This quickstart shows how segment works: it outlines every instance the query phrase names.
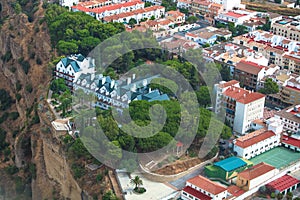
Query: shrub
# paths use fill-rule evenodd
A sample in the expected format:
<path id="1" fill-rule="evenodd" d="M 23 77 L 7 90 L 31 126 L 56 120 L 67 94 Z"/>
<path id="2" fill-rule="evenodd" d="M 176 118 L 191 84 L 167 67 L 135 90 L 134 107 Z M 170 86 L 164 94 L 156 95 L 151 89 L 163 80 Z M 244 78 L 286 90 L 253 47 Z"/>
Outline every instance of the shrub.
<path id="1" fill-rule="evenodd" d="M 18 172 L 20 170 L 14 165 L 10 165 L 8 166 L 4 169 L 7 174 L 12 175 Z"/>
<path id="2" fill-rule="evenodd" d="M 17 102 L 18 101 L 22 98 L 20 94 L 18 92 L 16 95 Z"/>
<path id="3" fill-rule="evenodd" d="M 31 84 L 27 84 L 26 87 L 26 91 L 30 93 L 33 91 L 32 85 Z"/>
<path id="4" fill-rule="evenodd" d="M 96 176 L 96 180 L 98 183 L 102 181 L 103 179 L 103 174 L 99 174 Z"/>
<path id="5" fill-rule="evenodd" d="M 138 188 L 134 188 L 134 191 L 137 193 L 141 194 L 146 192 L 146 189 L 142 187 Z"/>
<path id="6" fill-rule="evenodd" d="M 15 120 L 19 117 L 19 113 L 17 112 L 11 112 L 9 115 L 10 119 Z"/>

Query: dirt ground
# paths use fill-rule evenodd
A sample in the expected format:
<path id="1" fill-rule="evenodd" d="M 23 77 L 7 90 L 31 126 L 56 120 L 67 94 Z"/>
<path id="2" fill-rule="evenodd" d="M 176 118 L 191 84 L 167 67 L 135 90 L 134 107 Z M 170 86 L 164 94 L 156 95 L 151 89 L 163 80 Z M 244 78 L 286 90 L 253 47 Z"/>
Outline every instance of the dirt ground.
<path id="1" fill-rule="evenodd" d="M 162 168 L 155 171 L 154 173 L 160 174 L 163 175 L 170 175 L 177 174 L 181 172 L 185 171 L 192 167 L 199 164 L 203 161 L 198 158 L 186 158 L 183 160 L 178 160 L 171 164 L 167 165 Z"/>

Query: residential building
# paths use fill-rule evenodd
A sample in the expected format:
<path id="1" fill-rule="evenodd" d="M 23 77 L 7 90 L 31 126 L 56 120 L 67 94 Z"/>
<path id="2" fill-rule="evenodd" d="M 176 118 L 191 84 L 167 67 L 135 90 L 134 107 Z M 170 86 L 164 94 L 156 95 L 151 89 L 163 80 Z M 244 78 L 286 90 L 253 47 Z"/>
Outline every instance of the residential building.
<path id="1" fill-rule="evenodd" d="M 145 2 L 149 2 L 153 5 L 161 5 L 162 4 L 162 0 L 144 0 Z"/>
<path id="2" fill-rule="evenodd" d="M 282 141 L 281 142 L 284 147 L 294 151 L 296 152 L 300 152 L 300 134 L 294 134 L 290 136 L 289 136 L 286 134 L 285 133 L 282 137 Z"/>
<path id="3" fill-rule="evenodd" d="M 278 173 L 278 169 L 272 166 L 262 162 L 241 172 L 237 175 L 236 185 L 246 191 L 250 190 L 262 184 L 266 181 L 272 178 Z"/>
<path id="4" fill-rule="evenodd" d="M 235 26 L 240 25 L 242 25 L 245 21 L 249 21 L 252 17 L 255 17 L 256 12 L 249 11 L 243 10 L 235 10 L 233 11 L 223 12 L 219 14 L 219 15 L 215 17 L 215 20 L 223 23 L 227 23 L 229 22 L 234 23 Z"/>
<path id="5" fill-rule="evenodd" d="M 233 141 L 234 146 L 233 149 L 237 154 L 237 156 L 247 159 L 249 159 L 261 154 L 271 149 L 280 145 L 281 134 L 283 129 L 283 125 L 282 125 L 280 120 L 278 120 L 268 124 L 268 128 L 262 128 L 258 130 L 251 132 L 244 136 L 238 138 Z"/>
<path id="6" fill-rule="evenodd" d="M 205 28 L 191 31 L 189 31 L 185 34 L 185 38 L 189 40 L 194 41 L 202 45 L 205 44 L 214 45 L 214 44 L 217 40 L 220 37 L 224 37 L 224 39 L 227 39 L 231 37 L 231 32 L 225 29 L 221 28 L 220 29 L 213 27 L 210 26 Z"/>
<path id="7" fill-rule="evenodd" d="M 63 78 L 65 81 L 67 86 L 69 86 L 72 90 L 74 81 L 78 79 L 78 78 L 81 74 L 94 73 L 95 71 L 95 63 L 94 59 L 90 58 L 91 57 L 86 58 L 80 54 L 75 54 L 77 55 L 72 55 L 61 59 L 56 65 L 54 73 L 56 78 Z"/>
<path id="8" fill-rule="evenodd" d="M 162 94 L 157 90 L 152 90 L 147 86 L 150 84 L 151 80 L 159 77 L 159 75 L 152 76 L 146 77 L 138 77 L 134 74 L 130 77 L 125 80 L 113 80 L 108 76 L 104 76 L 101 74 L 96 75 L 92 74 L 82 74 L 74 83 L 74 90 L 82 89 L 84 93 L 89 94 L 91 93 L 98 98 L 94 105 L 103 109 L 107 109 L 111 107 L 121 110 L 129 107 L 129 103 L 135 100 L 145 100 L 150 102 L 152 101 L 159 100 L 157 101 L 169 100 L 169 98 L 166 94 Z"/>
<path id="9" fill-rule="evenodd" d="M 210 178 L 218 178 L 223 180 L 228 181 L 236 177 L 238 173 L 239 172 L 246 169 L 250 166 L 253 166 L 241 158 L 235 157 L 234 156 L 225 159 L 218 162 L 216 162 L 212 165 L 209 165 L 205 167 L 204 171 L 206 176 L 207 176 Z"/>
<path id="10" fill-rule="evenodd" d="M 191 7 L 192 1 L 190 0 L 178 0 L 177 3 L 177 8 L 190 9 Z"/>
<path id="11" fill-rule="evenodd" d="M 245 8 L 245 5 L 241 4 L 241 0 L 211 0 L 215 3 L 220 4 L 222 5 L 224 10 L 226 11 L 230 11 L 234 9 L 235 8 Z"/>
<path id="12" fill-rule="evenodd" d="M 70 8 L 74 5 L 77 5 L 79 1 L 80 0 L 59 0 L 59 4 L 62 6 Z"/>
<path id="13" fill-rule="evenodd" d="M 111 5 L 112 3 L 113 5 L 113 1 L 111 0 L 94 0 L 90 1 L 82 1 L 77 3 L 71 6 L 76 6 L 76 5 L 80 7 L 83 7 L 87 9 L 91 9 L 98 8 Z"/>
<path id="14" fill-rule="evenodd" d="M 191 12 L 195 14 L 199 14 L 203 16 L 205 16 L 208 12 L 209 14 L 209 10 L 210 6 L 212 3 L 208 1 L 204 0 L 193 0 L 191 6 Z"/>
<path id="15" fill-rule="evenodd" d="M 224 109 L 227 122 L 233 127 L 233 131 L 239 134 L 244 135 L 251 127 L 251 122 L 254 120 L 259 119 L 263 117 L 264 106 L 265 100 L 265 95 L 240 88 L 238 80 L 231 80 L 233 81 L 226 82 L 222 81 L 214 86 L 214 92 L 216 96 L 215 107 L 215 112 L 218 113 L 222 111 L 222 107 Z"/>
<path id="16" fill-rule="evenodd" d="M 266 19 L 256 18 L 252 18 L 248 19 L 250 20 L 244 21 L 242 25 L 246 27 L 247 27 L 249 33 L 250 32 L 257 30 L 260 26 L 261 27 L 265 24 L 264 21 Z"/>
<path id="17" fill-rule="evenodd" d="M 199 175 L 199 176 L 194 177 L 186 181 L 186 185 L 181 192 L 181 198 L 184 200 L 192 200 L 196 199 L 211 200 L 221 200 L 226 198 L 227 196 L 227 189 L 223 186 L 204 177 Z"/>
<path id="18" fill-rule="evenodd" d="M 233 78 L 239 81 L 242 85 L 248 89 L 253 90 L 257 90 L 259 86 L 259 82 L 266 76 L 271 75 L 277 70 L 280 68 L 278 67 L 269 65 L 268 67 L 261 64 L 265 64 L 267 63 L 262 63 L 258 64 L 248 60 L 241 60 L 240 62 L 236 64 L 234 72 Z"/>
<path id="19" fill-rule="evenodd" d="M 298 48 L 299 50 L 300 45 L 297 41 L 288 39 L 282 36 L 260 30 L 257 30 L 241 36 L 234 37 L 234 43 L 242 45 L 254 50 L 255 52 L 260 53 L 264 56 L 269 59 L 269 64 L 274 64 L 283 68 L 288 68 L 290 67 L 289 71 L 297 71 L 299 74 L 299 65 L 297 59 L 299 57 L 299 53 Z M 293 58 L 286 57 L 284 60 L 284 55 L 289 55 L 293 57 Z"/>
<path id="20" fill-rule="evenodd" d="M 229 200 L 234 199 L 235 199 L 245 193 L 246 191 L 243 190 L 235 185 L 231 185 L 227 187 L 228 192 L 229 196 L 227 199 Z"/>
<path id="21" fill-rule="evenodd" d="M 175 10 L 177 11 L 170 11 L 166 12 L 165 17 L 165 18 L 170 20 L 176 24 L 181 24 L 185 22 L 185 14 L 180 12 L 181 11 Z"/>
<path id="22" fill-rule="evenodd" d="M 136 10 L 140 10 L 144 8 L 144 5 L 145 3 L 139 0 L 135 0 L 131 1 L 125 2 L 106 6 L 89 8 L 89 7 L 84 5 L 84 2 L 83 4 L 79 4 L 75 6 L 72 6 L 72 11 L 76 12 L 77 11 L 85 12 L 86 13 L 96 18 L 96 19 L 101 21 L 104 17 L 113 16 L 123 13 L 126 13 L 131 12 Z"/>
<path id="23" fill-rule="evenodd" d="M 300 76 L 295 77 L 297 78 L 292 78 L 287 81 L 286 85 L 283 85 L 280 92 L 281 101 L 284 103 L 292 105 L 295 104 L 300 104 Z"/>
<path id="24" fill-rule="evenodd" d="M 272 33 L 283 36 L 291 40 L 300 41 L 300 23 L 298 20 L 298 19 L 289 18 L 285 18 L 277 21 L 271 25 L 271 29 Z"/>
<path id="25" fill-rule="evenodd" d="M 292 54 L 294 53 L 289 54 L 285 54 L 283 57 L 283 64 L 282 64 L 285 69 L 289 69 L 288 70 L 297 74 L 300 75 L 300 54 L 299 52 L 296 54 Z"/>
<path id="26" fill-rule="evenodd" d="M 163 50 L 164 49 L 174 54 L 175 55 L 180 55 L 190 49 L 197 49 L 201 47 L 197 42 L 195 42 L 188 40 L 183 37 L 175 35 L 171 37 L 169 37 L 159 42 L 159 43 Z"/>
<path id="27" fill-rule="evenodd" d="M 267 188 L 271 191 L 275 193 L 281 193 L 284 195 L 285 195 L 289 192 L 291 192 L 294 190 L 295 190 L 300 187 L 300 181 L 297 179 L 287 174 L 267 184 L 266 187 Z"/>
<path id="28" fill-rule="evenodd" d="M 165 7 L 159 6 L 160 5 L 157 5 L 153 6 L 134 10 L 130 12 L 126 12 L 109 16 L 103 18 L 103 21 L 106 22 L 116 22 L 129 24 L 130 19 L 135 19 L 137 22 L 138 25 L 142 19 L 147 19 L 152 17 L 152 16 L 158 19 L 165 15 Z"/>
<path id="29" fill-rule="evenodd" d="M 300 104 L 296 105 L 294 105 L 277 112 L 276 112 L 274 117 L 281 120 L 282 121 L 284 126 L 284 130 L 289 131 L 292 133 L 300 134 Z"/>

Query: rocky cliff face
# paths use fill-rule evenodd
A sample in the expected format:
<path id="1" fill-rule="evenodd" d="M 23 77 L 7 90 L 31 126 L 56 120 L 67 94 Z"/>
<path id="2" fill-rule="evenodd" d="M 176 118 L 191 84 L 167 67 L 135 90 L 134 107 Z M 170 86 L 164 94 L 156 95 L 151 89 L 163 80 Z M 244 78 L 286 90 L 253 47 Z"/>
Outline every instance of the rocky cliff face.
<path id="1" fill-rule="evenodd" d="M 51 66 L 48 64 L 52 57 L 50 40 L 47 30 L 47 25 L 42 20 L 44 12 L 40 1 L 30 0 L 15 1 L 13 0 L 5 0 L 0 2 L 0 20 L 1 24 L 0 39 L 0 89 L 4 89 L 9 92 L 10 96 L 16 99 L 14 104 L 10 107 L 9 111 L 15 111 L 19 113 L 19 118 L 13 121 L 8 119 L 0 125 L 7 133 L 6 141 L 8 142 L 11 150 L 11 154 L 8 159 L 0 161 L 0 198 L 11 199 L 18 197 L 22 199 L 81 199 L 81 190 L 72 176 L 63 153 L 60 149 L 60 145 L 58 141 L 52 138 L 50 128 L 51 114 L 47 109 L 47 105 L 43 102 L 46 96 L 47 88 L 52 76 Z M 8 165 L 17 167 L 19 171 L 11 176 L 4 172 Z M 17 179 L 23 181 L 19 187 Z M 29 194 L 23 194 L 27 189 Z M 21 188 L 24 183 L 25 187 Z"/>

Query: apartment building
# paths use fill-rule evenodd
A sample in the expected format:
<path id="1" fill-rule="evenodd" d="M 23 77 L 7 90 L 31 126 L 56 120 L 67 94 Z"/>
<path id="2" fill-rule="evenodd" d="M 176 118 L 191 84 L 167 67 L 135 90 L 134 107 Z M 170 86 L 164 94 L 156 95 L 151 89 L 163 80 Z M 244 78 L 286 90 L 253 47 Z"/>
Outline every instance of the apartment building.
<path id="1" fill-rule="evenodd" d="M 237 154 L 237 156 L 247 159 L 249 159 L 261 154 L 271 149 L 280 145 L 281 134 L 283 130 L 283 125 L 282 125 L 280 120 L 276 120 L 269 124 L 267 128 L 263 128 L 252 132 L 244 136 L 238 138 L 233 141 L 234 146 L 233 149 Z"/>
<path id="2" fill-rule="evenodd" d="M 281 101 L 287 104 L 300 104 L 300 76 L 297 76 L 299 77 L 289 79 L 286 84 L 287 85 L 282 86 L 280 93 Z"/>
<path id="3" fill-rule="evenodd" d="M 240 82 L 242 86 L 247 88 L 248 89 L 253 90 L 257 90 L 259 86 L 259 82 L 266 76 L 271 75 L 277 70 L 280 68 L 272 65 L 271 65 L 267 67 L 254 62 L 245 60 L 241 60 L 240 62 L 236 64 L 233 77 Z"/>
<path id="4" fill-rule="evenodd" d="M 283 36 L 289 39 L 297 41 L 300 41 L 300 24 L 299 19 L 289 18 L 286 18 L 279 20 L 272 24 L 271 25 L 271 29 L 272 33 L 282 36 Z"/>
<path id="5" fill-rule="evenodd" d="M 223 186 L 204 177 L 199 175 L 199 176 L 194 177 L 186 181 L 186 185 L 181 192 L 181 198 L 184 200 L 207 199 L 216 200 L 222 200 L 226 198 L 228 194 L 227 189 Z"/>
<path id="6" fill-rule="evenodd" d="M 123 13 L 131 12 L 137 10 L 143 9 L 145 3 L 139 0 L 134 0 L 132 1 L 124 2 L 110 5 L 97 7 L 96 5 L 90 8 L 88 5 L 87 7 L 84 3 L 86 2 L 83 2 L 80 4 L 73 6 L 72 7 L 72 11 L 76 12 L 79 11 L 84 12 L 96 18 L 96 19 L 101 21 L 104 17 L 110 16 L 114 16 Z"/>
<path id="7" fill-rule="evenodd" d="M 300 134 L 300 104 L 296 105 L 294 105 L 284 109 L 278 112 L 276 112 L 274 117 L 280 119 L 283 123 L 284 127 L 283 127 L 286 131 L 290 131 L 292 133 Z"/>
<path id="8" fill-rule="evenodd" d="M 208 1 L 204 0 L 193 0 L 191 6 L 191 12 L 197 14 L 203 15 L 204 16 L 209 13 L 209 10 L 210 6 L 212 3 Z"/>
<path id="9" fill-rule="evenodd" d="M 215 108 L 215 112 L 217 113 L 221 112 L 223 107 L 225 113 L 226 119 L 231 126 L 233 127 L 233 131 L 239 134 L 244 135 L 251 127 L 251 122 L 254 120 L 259 119 L 263 117 L 263 113 L 265 100 L 265 95 L 259 93 L 246 90 L 240 87 L 239 82 L 234 80 L 227 82 L 223 82 L 223 81 L 218 84 L 214 85 L 214 94 L 216 95 Z"/>
<path id="10" fill-rule="evenodd" d="M 130 19 L 135 19 L 137 22 L 138 25 L 142 19 L 148 19 L 152 17 L 153 16 L 157 19 L 162 18 L 165 14 L 165 7 L 159 6 L 160 5 L 156 5 L 154 6 L 148 7 L 135 10 L 128 12 L 117 14 L 110 16 L 104 17 L 103 20 L 105 22 L 114 22 L 125 23 L 129 23 Z"/>
<path id="11" fill-rule="evenodd" d="M 234 43 L 238 44 L 243 45 L 257 52 L 262 54 L 264 56 L 269 59 L 269 64 L 274 64 L 279 66 L 283 68 L 286 67 L 286 68 L 291 67 L 289 70 L 291 71 L 295 71 L 299 72 L 299 64 L 293 64 L 298 63 L 297 58 L 299 57 L 298 54 L 299 45 L 300 45 L 297 41 L 288 39 L 282 36 L 260 30 L 257 30 L 241 36 L 234 37 Z M 286 55 L 292 56 L 293 58 L 292 60 L 288 58 L 284 59 Z"/>
<path id="12" fill-rule="evenodd" d="M 177 3 L 177 8 L 190 9 L 191 7 L 192 1 L 190 0 L 178 0 Z"/>
<path id="13" fill-rule="evenodd" d="M 230 11 L 234 9 L 235 8 L 245 8 L 245 5 L 241 4 L 241 0 L 212 0 L 212 2 L 219 4 L 221 4 L 223 7 L 224 11 Z"/>
<path id="14" fill-rule="evenodd" d="M 289 71 L 293 72 L 299 75 L 300 75 L 300 57 L 299 53 L 295 54 L 296 53 L 290 53 L 292 54 L 287 54 L 283 55 L 283 64 L 282 64 L 285 69 L 289 69 Z"/>

